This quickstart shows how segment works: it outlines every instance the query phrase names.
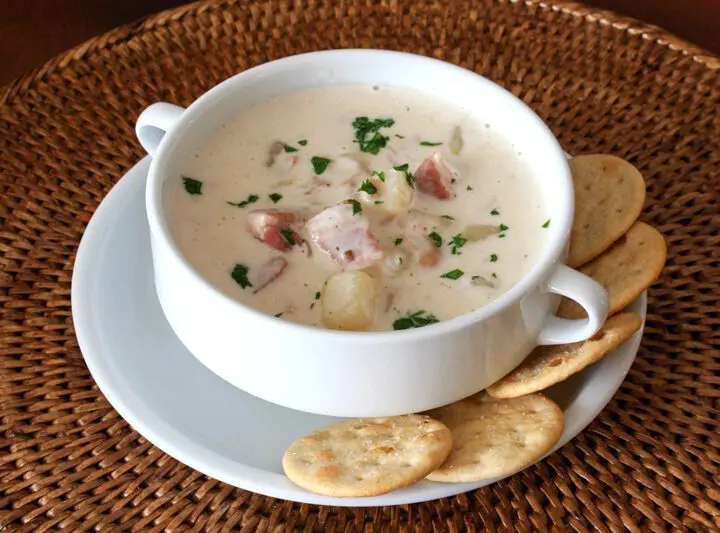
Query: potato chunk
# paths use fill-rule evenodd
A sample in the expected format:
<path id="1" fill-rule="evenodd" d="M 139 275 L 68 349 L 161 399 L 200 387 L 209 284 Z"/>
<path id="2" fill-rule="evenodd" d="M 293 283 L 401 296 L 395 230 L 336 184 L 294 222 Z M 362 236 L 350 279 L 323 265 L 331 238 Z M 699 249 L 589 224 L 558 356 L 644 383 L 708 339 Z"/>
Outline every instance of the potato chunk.
<path id="1" fill-rule="evenodd" d="M 322 296 L 322 321 L 328 328 L 340 330 L 362 331 L 371 328 L 375 318 L 377 303 L 377 290 L 375 281 L 368 273 L 361 271 L 345 271 L 333 275 L 326 281 Z"/>

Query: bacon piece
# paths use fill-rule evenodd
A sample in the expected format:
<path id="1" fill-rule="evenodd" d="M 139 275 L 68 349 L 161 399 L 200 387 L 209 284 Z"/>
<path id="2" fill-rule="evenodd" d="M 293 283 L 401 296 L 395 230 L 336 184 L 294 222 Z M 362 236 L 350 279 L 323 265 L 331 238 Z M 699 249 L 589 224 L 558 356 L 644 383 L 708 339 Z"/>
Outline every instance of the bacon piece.
<path id="1" fill-rule="evenodd" d="M 358 269 L 365 268 L 374 264 L 382 259 L 384 254 L 377 240 L 369 229 L 369 221 L 366 216 L 361 213 L 353 214 L 353 205 L 342 203 L 325 209 L 310 219 L 307 224 L 307 228 L 312 241 L 335 261 L 343 265 Z"/>
<path id="2" fill-rule="evenodd" d="M 261 268 L 257 278 L 254 284 L 255 288 L 253 294 L 257 293 L 278 278 L 284 271 L 288 264 L 287 260 L 282 257 L 274 257 L 267 261 Z"/>
<path id="3" fill-rule="evenodd" d="M 433 155 L 425 159 L 419 166 L 414 174 L 415 183 L 419 191 L 434 196 L 439 199 L 447 199 L 451 198 L 451 194 L 452 172 L 440 154 L 434 153 Z"/>
<path id="4" fill-rule="evenodd" d="M 294 225 L 299 224 L 303 222 L 303 217 L 297 213 L 292 211 L 282 211 L 275 209 L 261 209 L 248 212 L 246 225 L 248 230 L 255 238 L 277 250 L 284 251 L 290 250 L 294 244 L 300 244 L 303 239 L 294 229 Z"/>

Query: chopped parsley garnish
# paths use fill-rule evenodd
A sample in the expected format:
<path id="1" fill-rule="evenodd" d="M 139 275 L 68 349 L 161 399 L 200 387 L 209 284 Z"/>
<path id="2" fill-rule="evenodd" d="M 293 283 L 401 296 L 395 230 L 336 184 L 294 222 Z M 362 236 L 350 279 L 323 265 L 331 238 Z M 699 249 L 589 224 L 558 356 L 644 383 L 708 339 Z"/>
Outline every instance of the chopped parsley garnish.
<path id="1" fill-rule="evenodd" d="M 248 280 L 247 275 L 250 269 L 246 266 L 240 263 L 236 264 L 231 272 L 231 277 L 240 287 L 244 289 L 248 287 L 252 287 L 252 283 Z"/>
<path id="2" fill-rule="evenodd" d="M 454 255 L 460 255 L 459 248 L 461 248 L 467 243 L 467 239 L 460 233 L 453 236 L 448 244 L 451 248 L 451 253 Z"/>
<path id="3" fill-rule="evenodd" d="M 355 138 L 354 142 L 358 143 L 361 151 L 375 155 L 388 144 L 389 137 L 383 135 L 378 131 L 382 128 L 388 128 L 394 126 L 394 120 L 390 118 L 377 118 L 372 120 L 365 116 L 355 118 L 352 124 L 355 131 Z"/>
<path id="4" fill-rule="evenodd" d="M 440 142 L 422 141 L 420 143 L 421 146 L 428 146 L 432 147 L 441 145 L 444 143 Z"/>
<path id="5" fill-rule="evenodd" d="M 332 160 L 323 157 L 313 156 L 311 159 L 311 163 L 315 173 L 319 175 L 323 174 L 326 170 L 331 161 Z"/>
<path id="6" fill-rule="evenodd" d="M 551 219 L 549 219 L 541 226 L 544 228 L 548 228 L 550 224 Z"/>
<path id="7" fill-rule="evenodd" d="M 504 224 L 501 223 L 498 228 L 499 230 L 499 231 L 503 232 L 509 229 L 509 227 Z"/>
<path id="8" fill-rule="evenodd" d="M 281 228 L 279 231 L 283 239 L 288 245 L 293 246 L 296 244 L 296 243 L 293 231 L 287 228 Z"/>
<path id="9" fill-rule="evenodd" d="M 494 271 L 491 275 L 493 278 L 497 279 L 497 275 Z"/>
<path id="10" fill-rule="evenodd" d="M 277 203 L 282 199 L 282 195 L 278 193 L 271 193 L 269 196 L 270 200 L 274 203 L 276 204 Z"/>
<path id="11" fill-rule="evenodd" d="M 319 291 L 315 293 L 315 300 L 319 300 L 321 297 L 321 292 Z"/>
<path id="12" fill-rule="evenodd" d="M 404 139 L 406 137 L 404 136 L 399 134 L 395 134 L 395 137 L 400 139 Z"/>
<path id="13" fill-rule="evenodd" d="M 442 218 L 449 220 L 455 220 L 455 218 L 449 215 L 441 215 L 441 219 Z"/>
<path id="14" fill-rule="evenodd" d="M 379 200 L 375 200 L 374 203 L 375 205 L 379 205 L 384 203 L 384 201 Z"/>
<path id="15" fill-rule="evenodd" d="M 469 185 L 467 185 L 466 189 L 467 191 L 471 191 L 474 189 Z"/>
<path id="16" fill-rule="evenodd" d="M 277 318 L 283 317 L 281 316 L 285 313 L 282 312 L 280 312 L 276 314 L 273 316 Z"/>
<path id="17" fill-rule="evenodd" d="M 373 170 L 372 174 L 377 177 L 383 182 L 385 182 L 385 178 L 386 179 L 384 171 L 380 171 L 380 172 Z"/>
<path id="18" fill-rule="evenodd" d="M 493 209 L 490 213 L 492 216 L 496 216 L 500 214 L 498 210 L 497 209 Z"/>
<path id="19" fill-rule="evenodd" d="M 402 330 L 414 328 L 418 328 L 433 324 L 440 322 L 434 315 L 425 313 L 425 311 L 421 310 L 413 313 L 409 312 L 404 316 L 398 319 L 393 322 L 393 330 Z"/>
<path id="20" fill-rule="evenodd" d="M 315 302 L 314 302 L 310 304 L 310 309 L 312 310 L 314 308 L 315 304 Z"/>
<path id="21" fill-rule="evenodd" d="M 490 256 L 490 262 L 497 262 L 498 258 L 498 256 L 494 253 L 493 252 Z"/>
<path id="22" fill-rule="evenodd" d="M 454 280 L 458 279 L 464 275 L 463 271 L 459 269 L 455 269 L 453 270 L 448 272 L 440 276 L 442 278 Z"/>
<path id="23" fill-rule="evenodd" d="M 353 199 L 349 199 L 345 201 L 345 203 L 352 206 L 353 215 L 358 215 L 356 214 L 362 213 L 362 207 L 361 203 L 357 200 Z"/>
<path id="24" fill-rule="evenodd" d="M 414 189 L 414 179 L 412 174 L 409 170 L 409 164 L 406 163 L 402 165 L 395 166 L 392 168 L 396 171 L 405 173 L 407 183 L 410 187 Z"/>
<path id="25" fill-rule="evenodd" d="M 427 235 L 434 243 L 437 247 L 441 247 L 443 242 L 442 236 L 437 233 L 437 232 L 434 231 Z"/>
<path id="26" fill-rule="evenodd" d="M 202 189 L 203 183 L 200 181 L 190 177 L 182 176 L 184 187 L 187 193 L 191 195 L 202 195 Z"/>
<path id="27" fill-rule="evenodd" d="M 397 246 L 398 246 L 403 242 L 403 238 L 396 238 L 394 241 L 394 245 Z"/>
<path id="28" fill-rule="evenodd" d="M 502 233 L 498 235 L 498 238 L 506 238 L 506 234 L 504 233 Z"/>
<path id="29" fill-rule="evenodd" d="M 299 150 L 291 145 L 285 144 L 283 146 L 285 152 L 289 153 L 296 152 Z"/>
<path id="30" fill-rule="evenodd" d="M 305 139 L 303 139 L 298 141 L 298 144 L 302 146 L 306 146 L 308 143 L 309 142 Z"/>
<path id="31" fill-rule="evenodd" d="M 362 183 L 358 190 L 366 193 L 370 195 L 375 194 L 378 192 L 377 188 L 369 179 L 365 179 Z"/>
<path id="32" fill-rule="evenodd" d="M 235 203 L 233 202 L 227 202 L 227 204 L 235 207 L 244 208 L 249 205 L 258 201 L 259 200 L 259 196 L 252 194 L 250 195 L 249 195 L 247 199 L 243 201 Z"/>

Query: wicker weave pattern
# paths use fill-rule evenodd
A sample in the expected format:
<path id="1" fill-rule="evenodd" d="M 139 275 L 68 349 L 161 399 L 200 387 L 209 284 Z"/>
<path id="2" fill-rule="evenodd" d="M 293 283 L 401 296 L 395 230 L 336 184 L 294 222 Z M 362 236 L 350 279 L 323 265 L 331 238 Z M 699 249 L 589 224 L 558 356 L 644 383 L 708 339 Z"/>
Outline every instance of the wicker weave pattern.
<path id="1" fill-rule="evenodd" d="M 0 530 L 39 532 L 58 529 L 124 531 L 466 531 L 669 531 L 720 531 L 720 225 L 720 60 L 654 28 L 568 3 L 507 2 L 503 0 L 419 2 L 360 0 L 238 0 L 187 6 L 114 31 L 53 60 L 0 93 L 0 475 Z M 95 386 L 82 360 L 73 331 L 69 299 L 72 263 L 83 228 L 110 186 L 143 155 L 131 129 L 141 108 L 158 99 L 186 105 L 220 80 L 261 62 L 308 50 L 369 46 L 410 51 L 453 61 L 498 81 L 532 106 L 551 126 L 569 152 L 604 151 L 627 158 L 641 169 L 648 181 L 648 202 L 642 218 L 666 234 L 670 255 L 661 281 L 651 290 L 646 335 L 637 360 L 620 392 L 594 423 L 575 440 L 537 466 L 493 486 L 450 499 L 396 508 L 360 509 L 321 508 L 278 501 L 229 487 L 185 467 L 147 443 L 118 416 Z"/>

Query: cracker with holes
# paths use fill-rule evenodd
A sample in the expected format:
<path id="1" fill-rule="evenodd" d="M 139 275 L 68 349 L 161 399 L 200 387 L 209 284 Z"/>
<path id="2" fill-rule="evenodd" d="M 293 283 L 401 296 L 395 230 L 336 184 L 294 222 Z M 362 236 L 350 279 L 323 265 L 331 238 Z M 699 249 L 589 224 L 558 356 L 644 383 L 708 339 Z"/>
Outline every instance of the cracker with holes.
<path id="1" fill-rule="evenodd" d="M 611 316 L 622 310 L 636 299 L 653 283 L 658 279 L 665 263 L 667 250 L 665 241 L 662 235 L 652 227 L 642 222 L 636 222 L 629 231 L 600 256 L 580 268 L 579 271 L 591 277 L 604 286 L 608 293 L 609 307 L 608 315 Z M 564 318 L 574 319 L 586 317 L 584 310 L 577 303 L 564 298 L 558 310 L 557 315 Z"/>
<path id="2" fill-rule="evenodd" d="M 412 484 L 424 478 L 446 459 L 452 447 L 451 433 L 445 425 L 426 416 L 418 415 L 406 415 L 397 417 L 354 419 L 341 422 L 311 433 L 295 441 L 286 451 L 283 458 L 283 467 L 288 478 L 297 485 L 315 493 L 338 497 L 356 497 L 380 495 Z"/>
<path id="3" fill-rule="evenodd" d="M 474 482 L 509 475 L 530 465 L 539 459 L 558 442 L 564 427 L 564 416 L 562 410 L 548 398 L 538 393 L 510 399 L 495 399 L 483 392 L 463 400 L 428 412 L 429 416 L 444 423 L 452 433 L 453 449 L 446 461 L 428 476 L 429 480 L 443 482 Z"/>
<path id="4" fill-rule="evenodd" d="M 609 155 L 582 155 L 573 158 L 570 162 L 575 190 L 575 213 L 570 242 L 567 264 L 573 268 L 584 264 L 598 256 L 627 231 L 638 218 L 644 204 L 646 191 L 644 181 L 638 170 L 631 164 L 617 157 Z"/>
<path id="5" fill-rule="evenodd" d="M 606 354 L 616 349 L 625 342 L 641 327 L 642 320 L 636 313 L 624 312 L 611 317 L 594 337 L 585 341 L 569 344 L 537 347 L 520 366 L 487 389 L 488 394 L 496 398 L 512 398 L 543 390 L 572 376 L 599 360 Z"/>

